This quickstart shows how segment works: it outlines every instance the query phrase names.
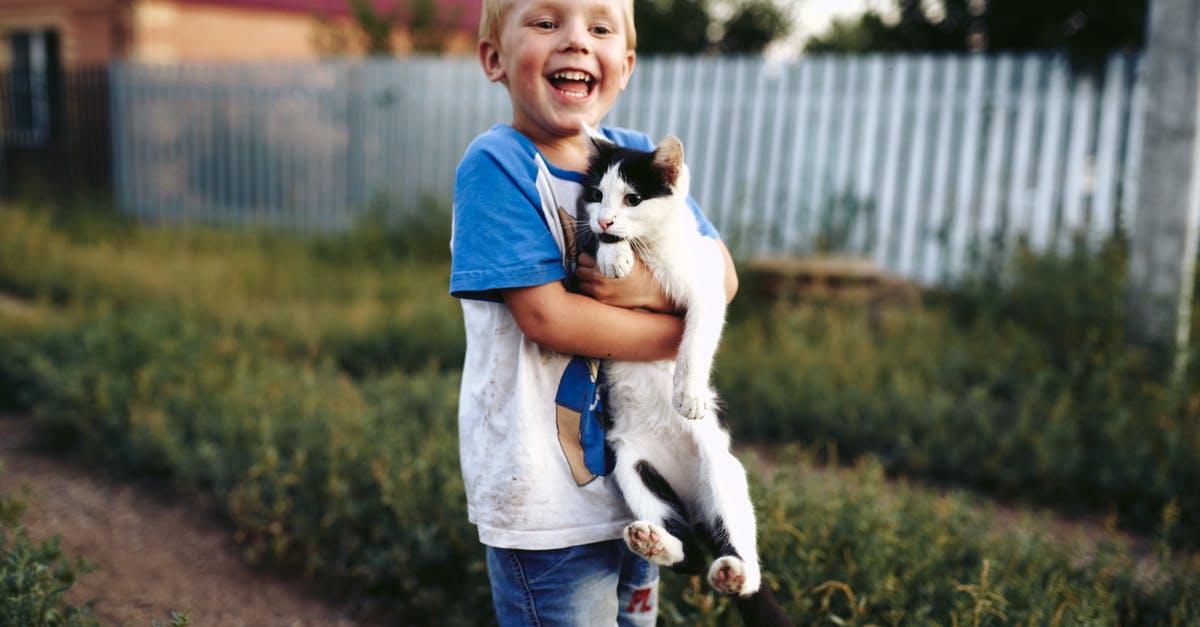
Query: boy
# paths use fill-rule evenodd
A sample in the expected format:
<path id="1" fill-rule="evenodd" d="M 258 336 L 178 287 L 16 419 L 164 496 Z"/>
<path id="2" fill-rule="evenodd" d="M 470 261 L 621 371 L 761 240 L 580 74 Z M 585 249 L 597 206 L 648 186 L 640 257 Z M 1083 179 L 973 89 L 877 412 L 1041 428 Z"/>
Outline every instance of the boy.
<path id="1" fill-rule="evenodd" d="M 641 264 L 622 280 L 606 280 L 590 257 L 581 256 L 575 275 L 581 294 L 568 291 L 562 283 L 572 268 L 562 230 L 578 213 L 588 152 L 582 124 L 597 128 L 627 83 L 635 62 L 632 0 L 484 0 L 478 56 L 487 77 L 509 89 L 513 113 L 512 125 L 497 125 L 474 141 L 459 166 L 456 179 L 451 294 L 461 299 L 468 340 L 459 408 L 460 455 L 470 517 L 487 549 L 488 568 L 497 615 L 502 625 L 653 625 L 657 614 L 657 568 L 628 551 L 620 537 L 630 517 L 614 485 L 604 477 L 602 434 L 594 432 L 596 362 L 573 356 L 628 360 L 672 359 L 682 335 L 682 319 Z M 644 134 L 601 128 L 617 144 L 648 150 L 654 146 Z M 726 293 L 731 299 L 738 282 L 726 250 Z M 715 230 L 693 205 L 705 233 L 715 237 Z"/>

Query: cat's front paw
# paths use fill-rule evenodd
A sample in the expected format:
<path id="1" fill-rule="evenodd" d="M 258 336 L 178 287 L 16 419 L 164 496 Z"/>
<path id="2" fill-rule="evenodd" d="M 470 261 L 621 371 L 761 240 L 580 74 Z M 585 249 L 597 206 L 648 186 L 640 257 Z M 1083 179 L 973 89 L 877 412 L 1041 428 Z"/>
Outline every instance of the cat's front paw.
<path id="1" fill-rule="evenodd" d="M 629 549 L 649 561 L 659 565 L 668 566 L 681 562 L 684 556 L 682 542 L 660 526 L 646 521 L 637 521 L 627 526 L 624 531 L 624 539 Z"/>
<path id="2" fill-rule="evenodd" d="M 712 407 L 711 394 L 706 393 L 690 393 L 685 390 L 677 390 L 673 400 L 674 407 L 678 414 L 690 420 L 697 420 L 706 416 Z"/>
<path id="3" fill-rule="evenodd" d="M 761 584 L 761 576 L 738 557 L 728 555 L 715 560 L 709 570 L 708 579 L 713 588 L 722 593 L 747 597 L 758 591 Z"/>
<path id="4" fill-rule="evenodd" d="M 691 420 L 697 420 L 706 416 L 716 403 L 714 395 L 705 382 L 696 380 L 687 373 L 686 369 L 681 368 L 676 371 L 673 389 L 673 404 L 676 411 L 682 416 Z"/>
<path id="5" fill-rule="evenodd" d="M 619 279 L 624 277 L 632 270 L 634 263 L 634 254 L 628 242 L 621 241 L 610 244 L 602 244 L 598 247 L 596 260 L 598 268 L 606 276 L 613 279 Z"/>

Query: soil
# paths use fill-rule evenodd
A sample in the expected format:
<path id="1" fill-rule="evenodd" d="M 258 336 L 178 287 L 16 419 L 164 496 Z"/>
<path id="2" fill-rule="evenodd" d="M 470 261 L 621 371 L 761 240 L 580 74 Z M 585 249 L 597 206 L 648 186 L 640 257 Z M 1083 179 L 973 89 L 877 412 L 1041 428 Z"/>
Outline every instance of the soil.
<path id="1" fill-rule="evenodd" d="M 67 598 L 78 605 L 94 599 L 93 615 L 104 625 L 150 626 L 155 619 L 169 625 L 171 613 L 188 610 L 191 623 L 197 626 L 228 627 L 346 627 L 363 624 L 353 619 L 347 609 L 322 596 L 314 584 L 279 573 L 260 573 L 242 560 L 227 523 L 218 519 L 212 507 L 186 500 L 154 482 L 111 479 L 60 457 L 35 450 L 35 423 L 27 417 L 0 414 L 0 493 L 22 496 L 28 507 L 22 522 L 35 540 L 60 536 L 62 549 L 71 560 L 82 556 L 97 569 L 80 577 Z"/>

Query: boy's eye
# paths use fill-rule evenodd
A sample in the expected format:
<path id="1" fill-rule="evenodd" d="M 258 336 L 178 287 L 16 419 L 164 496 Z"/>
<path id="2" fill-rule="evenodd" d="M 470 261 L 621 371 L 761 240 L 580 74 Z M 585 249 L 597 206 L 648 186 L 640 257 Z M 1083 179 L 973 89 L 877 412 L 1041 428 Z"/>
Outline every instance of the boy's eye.
<path id="1" fill-rule="evenodd" d="M 604 36 L 612 34 L 613 30 L 609 27 L 604 25 L 598 25 L 591 28 L 592 33 L 599 36 Z"/>
<path id="2" fill-rule="evenodd" d="M 591 187 L 586 189 L 585 190 L 585 200 L 589 203 L 598 203 L 602 201 L 603 197 L 603 193 L 597 188 Z"/>
<path id="3" fill-rule="evenodd" d="M 628 206 L 636 206 L 641 203 L 642 199 L 639 194 L 631 193 L 625 196 L 625 201 Z"/>
<path id="4" fill-rule="evenodd" d="M 540 20 L 532 24 L 536 28 L 544 30 L 550 30 L 554 28 L 554 22 L 549 20 Z"/>

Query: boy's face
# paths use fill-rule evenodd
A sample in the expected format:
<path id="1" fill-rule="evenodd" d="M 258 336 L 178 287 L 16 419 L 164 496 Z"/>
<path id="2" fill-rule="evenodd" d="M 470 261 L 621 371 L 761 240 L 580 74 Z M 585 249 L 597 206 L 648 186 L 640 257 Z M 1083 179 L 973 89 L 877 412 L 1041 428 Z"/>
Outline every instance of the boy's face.
<path id="1" fill-rule="evenodd" d="M 513 0 L 504 16 L 498 41 L 483 39 L 478 46 L 481 60 L 489 80 L 506 82 L 513 105 L 513 126 L 539 144 L 580 134 L 581 122 L 597 127 L 626 85 L 633 68 L 635 53 L 626 47 L 624 0 Z"/>

